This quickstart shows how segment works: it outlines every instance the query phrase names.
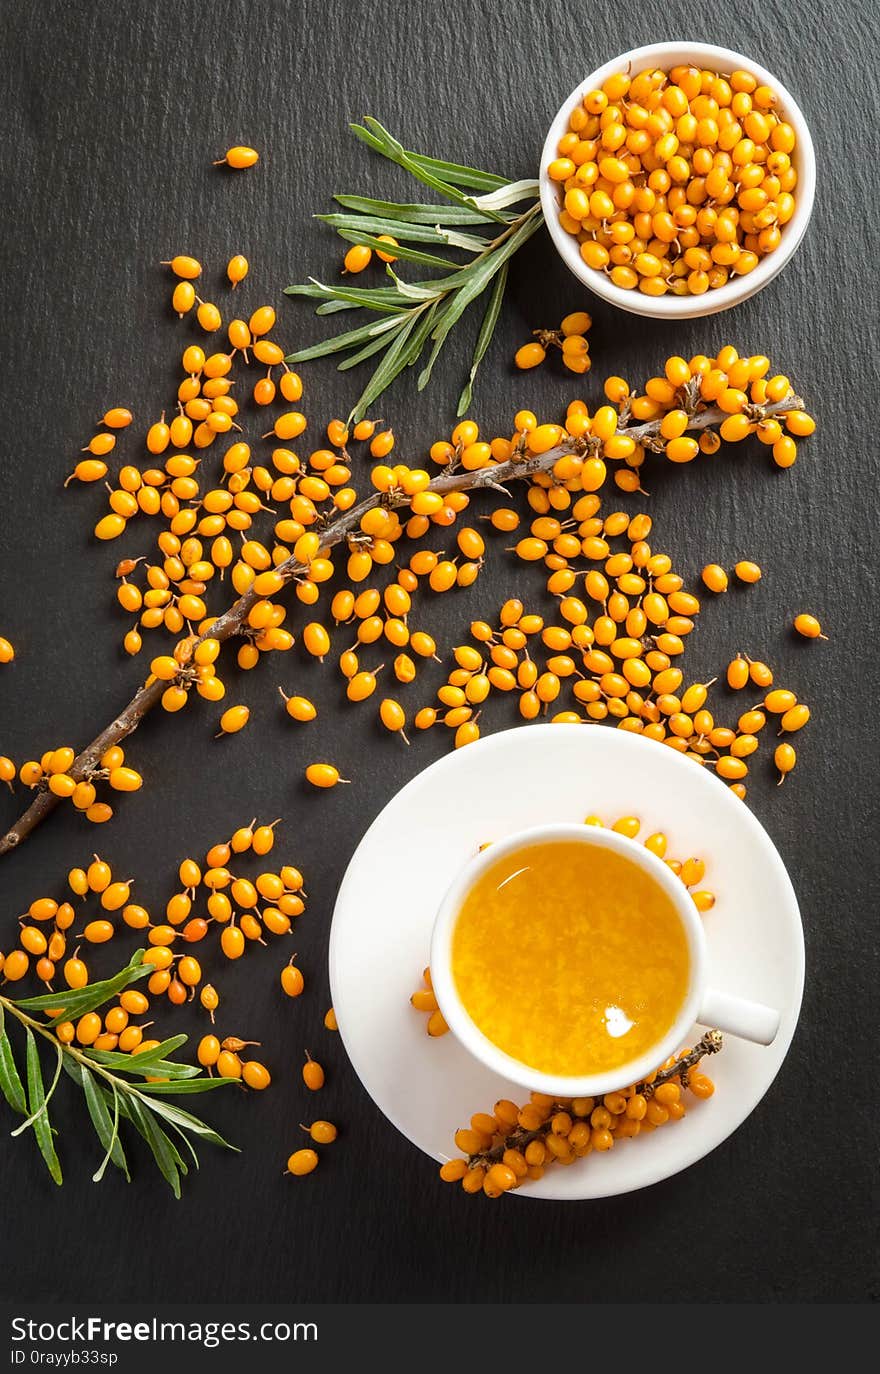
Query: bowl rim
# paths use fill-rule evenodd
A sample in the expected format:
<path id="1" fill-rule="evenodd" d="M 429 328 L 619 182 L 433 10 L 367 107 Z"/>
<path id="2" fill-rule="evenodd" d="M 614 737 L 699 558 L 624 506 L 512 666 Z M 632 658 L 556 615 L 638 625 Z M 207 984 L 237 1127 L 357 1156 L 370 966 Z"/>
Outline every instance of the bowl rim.
<path id="1" fill-rule="evenodd" d="M 606 827 L 593 827 L 571 822 L 558 822 L 529 827 L 506 836 L 475 855 L 461 868 L 446 891 L 436 913 L 431 939 L 430 962 L 432 985 L 445 1021 L 465 1049 L 491 1070 L 530 1089 L 565 1098 L 600 1096 L 643 1079 L 677 1050 L 688 1028 L 694 1023 L 707 987 L 707 944 L 701 920 L 689 894 L 671 869 L 650 851 L 633 840 Z M 510 1055 L 488 1038 L 472 1019 L 460 998 L 452 972 L 450 954 L 454 931 L 464 898 L 481 876 L 510 853 L 541 843 L 568 843 L 611 850 L 638 866 L 668 895 L 680 919 L 687 941 L 690 960 L 687 990 L 672 1025 L 654 1045 L 617 1068 L 598 1073 L 574 1075 L 555 1074 L 536 1069 Z"/>
<path id="2" fill-rule="evenodd" d="M 807 121 L 793 95 L 772 72 L 744 54 L 720 46 L 683 40 L 644 45 L 619 55 L 583 78 L 560 105 L 550 125 L 542 150 L 539 171 L 539 190 L 544 219 L 555 247 L 569 270 L 594 294 L 627 312 L 655 319 L 679 319 L 698 318 L 728 309 L 760 291 L 789 263 L 801 242 L 812 214 L 816 187 L 816 154 Z M 691 61 L 702 66 L 715 65 L 719 71 L 745 68 L 776 91 L 785 118 L 795 128 L 798 187 L 794 214 L 785 229 L 780 247 L 760 261 L 753 271 L 701 296 L 674 296 L 650 297 L 615 286 L 604 274 L 587 266 L 581 258 L 575 239 L 560 226 L 556 183 L 548 177 L 548 165 L 557 155 L 558 140 L 565 130 L 571 109 L 580 101 L 585 91 L 598 85 L 626 65 L 638 72 L 649 66 L 671 65 Z"/>

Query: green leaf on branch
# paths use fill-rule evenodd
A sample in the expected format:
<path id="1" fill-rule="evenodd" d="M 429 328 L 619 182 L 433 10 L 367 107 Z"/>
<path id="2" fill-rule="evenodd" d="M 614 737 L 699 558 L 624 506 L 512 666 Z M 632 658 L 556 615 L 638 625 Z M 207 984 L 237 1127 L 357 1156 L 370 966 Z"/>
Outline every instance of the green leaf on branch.
<path id="1" fill-rule="evenodd" d="M 125 1176 L 130 1183 L 130 1175 L 125 1155 L 118 1135 L 119 1113 L 119 1099 L 115 1085 L 112 1090 L 112 1114 L 109 1109 L 104 1091 L 99 1088 L 94 1077 L 88 1068 L 80 1065 L 81 1082 L 88 1111 L 99 1140 L 105 1151 L 104 1158 L 93 1176 L 93 1182 L 100 1182 L 104 1175 L 108 1164 L 112 1162 Z"/>
<path id="2" fill-rule="evenodd" d="M 418 378 L 419 390 L 428 384 L 439 352 L 470 304 L 492 286 L 466 383 L 459 398 L 459 415 L 470 406 L 478 369 L 491 343 L 502 307 L 510 259 L 543 222 L 536 180 L 511 181 L 494 173 L 407 150 L 377 119 L 368 116 L 350 129 L 367 147 L 397 165 L 442 197 L 438 203 L 390 201 L 366 196 L 336 194 L 334 198 L 346 213 L 335 212 L 317 216 L 343 239 L 379 252 L 388 250 L 387 237 L 396 238 L 395 267 L 386 267 L 392 287 L 335 286 L 315 280 L 286 288 L 287 294 L 316 300 L 319 316 L 361 309 L 385 315 L 383 323 L 350 329 L 288 355 L 287 363 L 299 363 L 334 354 L 346 354 L 336 366 L 344 372 L 378 355 L 382 355 L 348 418 L 358 420 L 404 369 L 418 362 L 429 339 L 432 346 Z M 405 281 L 399 274 L 405 264 L 436 269 L 443 274 L 432 279 Z M 468 253 L 471 260 L 463 264 L 445 253 Z M 436 253 L 412 245 L 437 245 Z M 477 225 L 481 233 L 466 232 Z"/>
<path id="3" fill-rule="evenodd" d="M 80 989 L 36 996 L 16 1002 L 16 1006 L 25 1012 L 40 1011 L 54 1012 L 56 1021 L 61 1015 L 66 1020 L 73 1020 L 103 1005 L 130 984 L 152 973 L 152 966 L 143 962 L 144 952 L 140 950 L 135 952 L 128 965 L 111 978 L 87 985 Z"/>
<path id="4" fill-rule="evenodd" d="M 46 1108 L 47 1101 L 35 1037 L 29 1026 L 26 1029 L 26 1070 L 28 1107 L 31 1114 L 30 1120 L 39 1149 L 49 1172 L 55 1183 L 60 1186 L 63 1180 L 60 1163 L 54 1146 L 53 1133 Z"/>
<path id="5" fill-rule="evenodd" d="M 491 342 L 499 317 L 508 274 L 508 263 L 505 262 L 497 276 L 484 316 L 476 343 L 468 380 L 460 395 L 456 412 L 458 416 L 465 415 L 471 406 L 474 381 L 480 364 Z"/>
<path id="6" fill-rule="evenodd" d="M 27 1115 L 27 1102 L 23 1085 L 14 1060 L 11 1043 L 5 1030 L 3 1009 L 0 1005 L 0 1089 L 12 1110 L 22 1115 Z"/>

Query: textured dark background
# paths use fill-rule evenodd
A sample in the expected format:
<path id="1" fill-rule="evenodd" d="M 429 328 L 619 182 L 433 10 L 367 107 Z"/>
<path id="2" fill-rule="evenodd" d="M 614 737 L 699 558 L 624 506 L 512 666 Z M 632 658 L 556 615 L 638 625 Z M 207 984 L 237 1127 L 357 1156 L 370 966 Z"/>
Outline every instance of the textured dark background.
<path id="1" fill-rule="evenodd" d="M 559 102 L 585 73 L 626 48 L 661 37 L 718 41 L 755 56 L 797 94 L 816 138 L 820 182 L 812 228 L 793 264 L 765 292 L 729 314 L 667 328 L 586 301 L 541 234 L 514 265 L 508 301 L 489 364 L 484 366 L 475 413 L 502 433 L 522 403 L 554 415 L 576 393 L 594 394 L 605 375 L 642 378 L 671 352 L 713 351 L 729 340 L 744 352 L 767 352 L 808 397 L 820 429 L 794 470 L 782 475 L 744 446 L 684 472 L 654 469 L 648 478 L 657 547 L 666 546 L 693 576 L 707 560 L 763 563 L 762 585 L 709 606 L 687 659 L 695 676 L 713 673 L 740 647 L 766 658 L 814 708 L 799 768 L 778 794 L 769 765 L 757 769 L 749 798 L 790 868 L 801 902 L 807 941 L 807 987 L 800 1030 L 774 1089 L 733 1139 L 693 1169 L 645 1193 L 582 1205 L 512 1203 L 492 1207 L 437 1184 L 433 1166 L 400 1138 L 371 1104 L 321 1021 L 327 1002 L 325 948 L 333 896 L 353 846 L 392 792 L 447 745 L 436 733 L 408 751 L 380 736 L 372 711 L 340 707 L 337 680 L 303 664 L 299 652 L 233 686 L 229 699 L 248 701 L 251 727 L 219 745 L 211 738 L 214 709 L 149 721 L 130 744 L 149 784 L 98 832 L 58 812 L 1 870 L 5 941 L 18 913 L 35 894 L 60 890 L 64 873 L 96 844 L 122 874 L 138 876 L 137 898 L 163 901 L 183 852 L 195 853 L 253 815 L 286 817 L 277 852 L 305 868 L 312 901 L 295 939 L 309 992 L 285 1005 L 278 992 L 279 945 L 224 971 L 222 1028 L 262 1040 L 277 1084 L 259 1098 L 206 1102 L 206 1111 L 244 1148 L 243 1158 L 205 1151 L 202 1169 L 177 1205 L 134 1150 L 137 1180 L 88 1181 L 97 1153 L 79 1103 L 63 1083 L 57 1100 L 67 1181 L 55 1191 L 29 1141 L 0 1146 L 4 1188 L 0 1298 L 109 1300 L 857 1300 L 874 1294 L 868 1201 L 874 1171 L 873 1120 L 864 1106 L 874 990 L 877 844 L 869 813 L 876 808 L 870 671 L 876 550 L 873 263 L 868 260 L 867 227 L 877 222 L 876 177 L 868 140 L 877 126 L 876 73 L 865 57 L 877 45 L 868 3 L 820 13 L 812 4 L 750 3 L 728 12 L 703 3 L 668 3 L 648 17 L 615 4 L 305 3 L 4 4 L 2 378 L 4 463 L 0 469 L 0 632 L 18 649 L 15 666 L 0 669 L 0 749 L 20 760 L 62 741 L 84 742 L 130 697 L 144 660 L 126 660 L 111 573 L 121 544 L 98 546 L 89 538 L 101 502 L 95 489 L 59 489 L 97 417 L 110 404 L 127 403 L 138 415 L 117 451 L 123 461 L 140 456 L 145 424 L 173 399 L 179 352 L 191 334 L 167 309 L 171 285 L 159 259 L 191 251 L 207 264 L 207 284 L 226 315 L 232 298 L 219 281 L 228 255 L 241 250 L 252 260 L 246 309 L 268 300 L 279 309 L 278 335 L 285 344 L 319 337 L 319 327 L 304 304 L 286 301 L 280 289 L 310 273 L 334 274 L 341 250 L 328 232 L 310 220 L 336 190 L 406 195 L 403 176 L 372 157 L 346 133 L 347 120 L 374 112 L 409 145 L 518 175 L 533 174 L 544 131 Z M 513 350 L 537 326 L 587 302 L 595 315 L 593 387 L 583 388 L 551 365 L 525 380 L 510 365 Z M 448 430 L 466 356 L 449 346 L 429 392 L 418 396 L 409 379 L 381 402 L 406 457 Z M 454 643 L 475 609 L 497 606 L 521 573 L 499 555 L 470 596 L 444 598 L 429 610 L 445 643 Z M 300 1120 L 317 1110 L 342 1124 L 344 1135 L 304 1185 L 280 1178 Z M 353 393 L 330 365 L 307 370 L 307 411 L 315 423 L 347 409 Z M 298 680 L 324 708 L 317 724 L 299 734 L 280 716 L 274 685 Z M 336 794 L 305 798 L 300 773 L 308 758 L 331 756 L 357 781 Z M 251 142 L 264 154 L 256 171 L 235 177 L 210 167 L 229 143 Z M 815 609 L 830 629 L 829 644 L 795 643 L 786 627 L 796 609 Z M 307 1102 L 297 1074 L 304 1044 L 328 1066 L 328 1089 Z M 124 548 L 146 549 L 150 534 L 134 525 Z M 7 820 L 19 802 L 0 799 Z"/>

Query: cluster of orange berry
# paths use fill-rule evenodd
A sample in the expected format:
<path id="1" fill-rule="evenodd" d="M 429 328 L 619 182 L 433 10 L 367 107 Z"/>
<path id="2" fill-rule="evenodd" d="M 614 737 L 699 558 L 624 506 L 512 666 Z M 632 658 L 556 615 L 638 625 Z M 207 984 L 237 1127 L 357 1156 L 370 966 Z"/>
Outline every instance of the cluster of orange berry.
<path id="1" fill-rule="evenodd" d="M 695 1049 L 683 1051 L 641 1082 L 604 1095 L 601 1102 L 589 1097 L 559 1100 L 534 1091 L 522 1108 L 508 1098 L 497 1101 L 491 1113 L 480 1112 L 471 1117 L 470 1125 L 455 1132 L 455 1144 L 463 1156 L 451 1158 L 440 1167 L 441 1180 L 460 1183 L 464 1191 L 496 1198 L 530 1180 L 540 1180 L 549 1164 L 569 1165 L 593 1152 L 606 1152 L 621 1140 L 633 1138 L 685 1117 L 685 1092 L 702 1101 L 713 1095 L 713 1080 L 692 1068 L 702 1055 L 720 1048 L 720 1034 L 711 1031 Z"/>
<path id="2" fill-rule="evenodd" d="M 433 990 L 430 968 L 426 967 L 423 971 L 423 986 L 415 991 L 410 1000 L 411 1004 L 415 1010 L 427 1015 L 426 1030 L 428 1035 L 435 1038 L 446 1034 L 449 1028 L 439 1008 L 436 996 Z"/>
<path id="3" fill-rule="evenodd" d="M 796 459 L 796 438 L 814 428 L 784 377 L 762 356 L 744 357 L 728 345 L 715 356 L 675 357 L 637 393 L 619 376 L 605 381 L 605 402 L 592 412 L 584 400 L 571 402 L 563 424 L 543 423 L 529 410 L 516 413 L 512 434 L 485 438 L 473 420 L 462 420 L 427 455 L 440 474 L 433 482 L 429 468 L 390 462 L 395 434 L 367 419 L 352 427 L 333 419 L 326 428 L 326 444 L 304 458 L 287 445 L 306 432 L 307 417 L 296 409 L 280 414 L 266 437 L 276 443 L 267 464 L 253 461 L 250 444 L 237 439 L 222 456 L 220 480 L 203 488 L 199 458 L 177 452 L 153 476 L 164 486 L 145 507 L 168 522 L 158 537 L 159 562 L 126 558 L 117 566 L 119 605 L 140 619 L 124 639 L 130 654 L 141 650 L 141 630 L 160 627 L 180 637 L 170 652 L 153 656 L 147 683 L 161 682 L 163 707 L 177 712 L 195 695 L 219 702 L 227 690 L 217 667 L 222 646 L 206 594 L 229 574 L 235 594 L 251 598 L 236 629 L 238 666 L 252 669 L 265 652 L 288 652 L 296 642 L 277 594 L 291 580 L 297 601 L 314 608 L 344 564 L 346 582 L 330 597 L 330 614 L 339 626 L 356 624 L 355 639 L 338 657 L 349 701 L 364 702 L 376 692 L 380 667 L 360 661 L 363 648 L 387 642 L 394 650 L 394 678 L 404 687 L 417 678 L 420 664 L 438 655 L 434 637 L 411 623 L 412 602 L 421 588 L 440 594 L 475 584 L 484 563 L 485 539 L 473 524 L 459 528 L 453 554 L 421 546 L 402 560 L 400 541 L 421 544 L 433 529 L 454 526 L 471 501 L 466 487 L 483 485 L 501 463 L 521 464 L 528 477 L 529 534 L 516 542 L 517 556 L 547 568 L 547 589 L 559 601 L 560 623 L 550 626 L 522 611 L 483 639 L 486 666 L 472 661 L 481 651 L 460 645 L 438 708 L 426 705 L 412 717 L 417 730 L 443 719 L 459 746 L 479 738 L 480 693 L 519 689 L 522 718 L 532 719 L 554 701 L 568 676 L 579 712 L 559 712 L 553 719 L 606 719 L 687 747 L 687 738 L 666 729 L 664 704 L 679 714 L 674 698 L 683 676 L 671 661 L 682 652 L 699 606 L 666 556 L 650 549 L 648 515 L 600 514 L 599 492 L 612 468 L 619 489 L 640 491 L 640 470 L 649 451 L 682 463 L 755 433 L 782 467 Z M 151 428 L 147 448 L 161 454 L 169 444 L 212 441 L 216 430 L 186 410 L 228 399 L 232 364 L 249 349 L 270 368 L 284 363 L 282 349 L 265 336 L 274 316 L 263 307 L 230 335 L 230 351 L 202 359 L 188 351 L 175 421 Z M 369 444 L 371 495 L 358 515 L 350 449 L 353 443 Z M 331 634 L 322 616 L 312 618 L 299 636 L 305 653 L 322 661 L 331 651 Z M 407 710 L 396 694 L 381 697 L 378 717 L 387 730 L 406 738 Z M 309 763 L 305 777 L 318 789 L 344 781 L 333 762 Z M 309 697 L 282 692 L 289 717 L 305 724 L 317 714 Z M 237 733 L 249 722 L 250 708 L 236 703 L 222 712 L 220 734 Z M 517 509 L 500 504 L 488 518 L 492 529 L 509 534 L 521 524 Z M 524 642 L 539 633 L 555 664 L 537 671 Z M 279 385 L 286 400 L 302 397 L 302 384 L 296 374 L 283 370 Z M 251 526 L 263 514 L 273 516 L 272 537 L 259 539 Z M 575 312 L 563 323 L 574 338 L 585 321 Z M 195 260 L 174 259 L 178 273 L 201 271 Z M 612 552 L 608 537 L 626 534 L 628 547 Z M 144 566 L 145 588 L 132 575 Z"/>
<path id="4" fill-rule="evenodd" d="M 354 244 L 347 251 L 344 257 L 342 269 L 343 274 L 357 274 L 365 270 L 372 260 L 374 250 L 363 244 Z M 389 234 L 382 234 L 377 236 L 378 240 L 388 244 L 389 250 L 384 250 L 376 249 L 376 257 L 387 265 L 396 261 L 396 256 L 389 249 L 400 247 L 396 239 Z"/>
<path id="5" fill-rule="evenodd" d="M 252 1046 L 259 1046 L 259 1042 L 244 1040 L 236 1036 L 227 1036 L 221 1041 L 213 1032 L 201 1037 L 197 1047 L 197 1058 L 200 1065 L 208 1070 L 209 1077 L 216 1070 L 219 1077 L 240 1081 L 247 1087 L 259 1091 L 263 1090 L 271 1084 L 270 1071 L 257 1059 L 242 1059 L 241 1052 Z"/>
<path id="6" fill-rule="evenodd" d="M 191 857 L 182 861 L 178 872 L 182 888 L 166 904 L 164 924 L 151 929 L 147 941 L 157 949 L 148 951 L 146 956 L 160 968 L 166 960 L 169 968 L 172 961 L 170 948 L 178 937 L 191 944 L 207 937 L 211 923 L 221 926 L 220 947 L 227 959 L 236 960 L 243 955 L 249 943 L 265 943 L 265 933 L 281 936 L 290 933 L 293 920 L 306 910 L 302 874 L 298 868 L 285 864 L 276 871 L 262 871 L 253 880 L 233 873 L 229 866 L 235 857 L 249 853 L 262 858 L 271 851 L 275 843 L 274 828 L 278 822 L 258 825 L 253 821 L 248 825 L 239 827 L 228 840 L 213 845 L 206 854 L 204 869 Z M 198 887 L 207 889 L 206 918 L 191 914 Z"/>
<path id="7" fill-rule="evenodd" d="M 111 746 L 101 755 L 98 765 L 85 777 L 78 781 L 69 773 L 77 753 L 73 747 L 66 745 L 45 751 L 39 760 L 29 760 L 23 763 L 18 771 L 19 780 L 30 789 L 44 789 L 61 799 L 69 799 L 77 810 L 93 823 L 104 823 L 113 817 L 113 808 L 109 803 L 98 801 L 96 784 L 106 780 L 112 790 L 123 793 L 135 792 L 143 786 L 143 778 L 138 771 L 125 764 L 125 753 L 120 745 Z M 13 776 L 4 779 L 11 783 L 14 776 L 13 764 Z M 3 759 L 4 764 L 10 764 L 11 760 Z"/>
<path id="8" fill-rule="evenodd" d="M 59 966 L 66 987 L 78 991 L 90 982 L 89 968 L 79 953 L 79 944 L 69 953 L 70 931 L 76 920 L 76 912 L 71 902 L 43 895 L 33 900 L 20 920 L 19 946 L 0 956 L 0 972 L 5 982 L 18 983 L 32 969 L 37 978 L 50 987 Z M 85 1013 L 77 1022 L 62 1021 L 52 1028 L 62 1044 L 75 1043 L 101 1050 L 135 1053 L 155 1048 L 160 1041 L 144 1039 L 144 1031 L 150 1023 L 136 1023 L 130 1018 L 143 1016 L 150 1008 L 149 998 L 138 989 L 128 988 L 119 994 L 118 1001 L 101 1016 L 94 1012 Z M 101 913 L 88 919 L 76 938 L 90 945 L 103 945 L 117 933 L 111 917 L 122 910 L 126 923 L 138 928 L 150 921 L 147 911 L 130 902 L 132 879 L 115 880 L 110 865 L 95 854 L 87 868 L 73 868 L 68 875 L 68 886 L 72 894 L 83 899 L 96 895 Z M 178 977 L 184 981 L 193 974 L 184 961 Z"/>
<path id="9" fill-rule="evenodd" d="M 295 1176 L 304 1176 L 310 1174 L 317 1168 L 320 1156 L 311 1146 L 294 1151 L 289 1157 L 285 1173 Z M 329 1121 L 320 1118 L 308 1126 L 304 1125 L 300 1128 L 307 1132 L 313 1144 L 329 1145 L 336 1140 L 338 1133 L 337 1127 Z M 306 1051 L 302 1072 L 302 1079 L 307 1089 L 312 1092 L 321 1090 L 325 1083 L 325 1074 L 322 1066 Z M 331 1007 L 324 1019 L 325 1027 L 330 1030 L 337 1030 L 335 1015 Z"/>
<path id="10" fill-rule="evenodd" d="M 533 330 L 535 342 L 524 345 L 517 350 L 514 359 L 515 365 L 522 370 L 529 370 L 542 364 L 546 358 L 548 348 L 560 348 L 564 365 L 570 372 L 580 375 L 586 374 L 592 367 L 586 335 L 593 324 L 591 317 L 585 310 L 567 314 L 563 319 L 558 330 Z"/>
<path id="11" fill-rule="evenodd" d="M 727 753 L 719 759 L 716 767 L 719 775 L 729 779 L 743 779 L 749 769 L 744 760 L 756 752 L 760 743 L 759 735 L 766 725 L 768 715 L 776 716 L 779 726 L 778 735 L 792 734 L 802 729 L 811 718 L 810 709 L 791 690 L 774 686 L 774 675 L 768 665 L 740 653 L 728 665 L 726 678 L 729 688 L 739 691 L 750 685 L 764 690 L 766 694 L 758 704 L 739 715 L 736 731 L 724 731 Z M 774 763 L 779 772 L 779 784 L 794 769 L 797 760 L 796 751 L 790 742 L 785 740 L 775 746 Z"/>
<path id="12" fill-rule="evenodd" d="M 310 1174 L 317 1168 L 319 1161 L 319 1153 L 310 1147 L 295 1150 L 288 1158 L 286 1172 L 293 1176 L 304 1176 Z M 337 1127 L 331 1122 L 319 1119 L 306 1126 L 302 1126 L 314 1143 L 324 1145 L 332 1143 L 336 1140 L 338 1133 Z"/>
<path id="13" fill-rule="evenodd" d="M 599 89 L 589 90 L 573 110 L 548 172 L 560 189 L 560 225 L 579 241 L 582 260 L 591 268 L 606 273 L 615 286 L 652 296 L 702 294 L 754 270 L 761 259 L 779 247 L 784 227 L 795 213 L 795 130 L 778 111 L 778 94 L 742 69 L 728 75 L 683 65 L 672 69 L 612 74 Z"/>
<path id="14" fill-rule="evenodd" d="M 72 893 L 83 898 L 96 893 L 103 915 L 87 923 L 80 938 L 92 945 L 108 943 L 118 933 L 112 917 L 118 911 L 126 928 L 148 932 L 144 959 L 153 969 L 146 987 L 152 996 L 166 995 L 173 1006 L 192 1000 L 198 988 L 201 1005 L 213 1015 L 220 1000 L 212 984 L 202 985 L 202 967 L 190 949 L 208 937 L 212 924 L 221 927 L 219 946 L 228 960 L 238 960 L 251 942 L 265 943 L 264 934 L 289 935 L 294 919 L 306 909 L 301 870 L 289 865 L 258 874 L 254 880 L 234 874 L 228 866 L 233 857 L 250 852 L 262 858 L 274 847 L 274 826 L 252 823 L 236 830 L 229 841 L 213 845 L 206 855 L 204 870 L 193 858 L 182 859 L 177 873 L 182 887 L 167 900 L 162 921 L 154 923 L 147 908 L 131 901 L 132 880 L 114 881 L 109 864 L 95 855 L 89 867 L 69 870 L 68 885 Z M 19 949 L 8 954 L 0 965 L 7 980 L 17 981 L 28 972 L 31 955 L 37 959 L 35 973 L 49 985 L 66 950 L 66 933 L 76 917 L 70 904 L 45 897 L 32 902 L 27 916 L 35 922 L 55 922 L 48 938 L 37 925 L 22 924 Z M 89 983 L 89 971 L 77 952 L 63 964 L 63 976 L 68 987 L 79 988 Z M 198 888 L 207 890 L 206 917 L 193 912 Z M 179 942 L 191 952 L 174 953 Z"/>
<path id="15" fill-rule="evenodd" d="M 94 435 L 82 451 L 92 455 L 88 458 L 80 460 L 65 482 L 65 487 L 73 480 L 85 482 L 97 481 L 106 476 L 108 469 L 107 465 L 103 460 L 112 452 L 116 445 L 116 432 L 126 428 L 131 424 L 133 417 L 131 411 L 120 405 L 107 410 L 102 417 L 100 422 L 105 428 Z"/>

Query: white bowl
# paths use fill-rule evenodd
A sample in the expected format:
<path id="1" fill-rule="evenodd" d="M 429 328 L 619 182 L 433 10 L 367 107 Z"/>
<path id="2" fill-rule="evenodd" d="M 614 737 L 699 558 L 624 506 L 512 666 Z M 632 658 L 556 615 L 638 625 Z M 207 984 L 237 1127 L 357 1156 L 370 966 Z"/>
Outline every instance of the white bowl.
<path id="1" fill-rule="evenodd" d="M 540 193 L 545 222 L 558 252 L 572 273 L 591 291 L 626 312 L 659 319 L 692 319 L 727 310 L 754 295 L 770 282 L 792 258 L 803 237 L 812 212 L 816 181 L 815 153 L 807 122 L 793 97 L 773 74 L 746 56 L 725 48 L 699 43 L 671 42 L 648 45 L 620 55 L 586 77 L 562 104 L 551 125 L 542 152 L 540 170 Z M 567 130 L 570 113 L 586 92 L 600 86 L 609 76 L 626 69 L 633 75 L 647 68 L 667 69 L 685 63 L 725 74 L 738 69 L 748 71 L 779 94 L 779 109 L 795 130 L 796 142 L 793 159 L 798 174 L 794 214 L 783 230 L 780 246 L 761 260 L 752 272 L 702 295 L 649 297 L 636 290 L 628 290 L 615 286 L 605 274 L 586 265 L 580 255 L 578 241 L 559 224 L 559 187 L 548 175 L 549 164 L 556 158 L 559 139 Z"/>

